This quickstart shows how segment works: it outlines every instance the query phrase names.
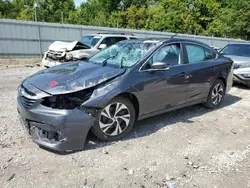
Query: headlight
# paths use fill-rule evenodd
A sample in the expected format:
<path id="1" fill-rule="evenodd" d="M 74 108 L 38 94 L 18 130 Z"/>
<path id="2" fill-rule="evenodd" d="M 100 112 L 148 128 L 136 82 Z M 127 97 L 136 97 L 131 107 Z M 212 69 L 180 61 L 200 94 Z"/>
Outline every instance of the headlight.
<path id="1" fill-rule="evenodd" d="M 74 57 L 74 59 L 80 59 L 80 55 L 78 54 L 77 53 Z"/>
<path id="2" fill-rule="evenodd" d="M 250 73 L 246 74 L 241 74 L 242 76 L 246 78 L 250 78 Z"/>
<path id="3" fill-rule="evenodd" d="M 66 53 L 66 58 L 65 56 L 66 60 L 70 60 L 73 59 L 73 55 L 69 53 Z"/>
<path id="4" fill-rule="evenodd" d="M 249 68 L 250 66 L 250 62 L 246 62 L 248 63 L 244 63 L 240 64 L 240 68 Z"/>
<path id="5" fill-rule="evenodd" d="M 89 88 L 84 90 L 72 93 L 67 94 L 55 95 L 48 97 L 43 98 L 43 102 L 41 104 L 48 107 L 55 109 L 59 109 L 70 110 L 77 108 L 78 108 L 86 101 L 90 98 L 93 92 L 93 88 Z"/>

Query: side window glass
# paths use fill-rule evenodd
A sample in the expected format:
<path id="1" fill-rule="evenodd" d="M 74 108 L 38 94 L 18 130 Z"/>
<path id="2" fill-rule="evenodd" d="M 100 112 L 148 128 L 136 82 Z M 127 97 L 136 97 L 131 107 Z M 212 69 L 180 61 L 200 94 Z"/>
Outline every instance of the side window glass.
<path id="1" fill-rule="evenodd" d="M 107 47 L 108 47 L 118 42 L 118 39 L 120 39 L 119 41 L 123 40 L 121 36 L 121 40 L 120 38 L 114 37 L 107 37 L 106 40 Z M 126 38 L 125 37 L 125 39 L 126 39 Z"/>
<path id="2" fill-rule="evenodd" d="M 181 60 L 180 45 L 178 44 L 172 44 L 174 45 L 169 45 L 161 48 L 154 54 L 144 66 L 142 69 L 150 69 L 152 64 L 155 62 L 161 62 L 166 63 L 169 67 L 174 66 L 180 64 L 181 64 Z"/>
<path id="3" fill-rule="evenodd" d="M 125 40 L 127 40 L 127 38 L 125 37 L 107 37 L 100 43 L 102 44 L 106 44 L 107 46 L 108 47 L 118 42 Z"/>
<path id="4" fill-rule="evenodd" d="M 202 62 L 203 61 L 214 59 L 216 58 L 216 53 L 214 52 L 213 51 L 201 46 L 193 44 L 185 44 L 186 49 L 188 58 L 188 62 L 189 64 Z"/>
<path id="5" fill-rule="evenodd" d="M 116 43 L 124 40 L 127 40 L 127 38 L 123 37 L 117 37 L 115 40 Z"/>
<path id="6" fill-rule="evenodd" d="M 206 59 L 205 52 L 203 48 L 203 47 L 197 45 L 189 44 L 185 44 L 186 49 L 188 58 L 188 63 L 192 64 L 193 63 L 197 63 L 205 60 Z"/>
<path id="7" fill-rule="evenodd" d="M 205 49 L 205 56 L 206 56 L 205 60 L 209 60 L 217 58 L 216 57 L 216 53 L 208 49 Z"/>
<path id="8" fill-rule="evenodd" d="M 106 44 L 107 46 L 108 47 L 112 45 L 111 40 L 111 38 L 109 37 L 105 38 L 101 43 L 102 44 Z"/>

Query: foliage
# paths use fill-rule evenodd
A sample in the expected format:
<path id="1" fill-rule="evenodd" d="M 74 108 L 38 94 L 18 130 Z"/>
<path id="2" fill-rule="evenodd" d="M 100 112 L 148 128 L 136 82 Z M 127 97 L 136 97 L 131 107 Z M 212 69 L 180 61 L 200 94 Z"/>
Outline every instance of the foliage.
<path id="1" fill-rule="evenodd" d="M 4 0 L 0 0 L 0 18 L 4 18 L 28 20 L 34 20 L 34 15 L 35 11 L 34 4 L 36 2 L 40 5 L 37 8 L 37 15 L 38 21 L 51 22 L 56 22 L 61 23 L 63 14 L 64 22 L 65 23 L 91 25 L 138 29 L 149 30 L 163 31 L 214 36 L 223 37 L 229 37 L 246 39 L 250 40 L 250 5 L 249 0 L 161 0 L 88 0 L 80 5 L 80 7 L 75 7 L 73 0 Z"/>

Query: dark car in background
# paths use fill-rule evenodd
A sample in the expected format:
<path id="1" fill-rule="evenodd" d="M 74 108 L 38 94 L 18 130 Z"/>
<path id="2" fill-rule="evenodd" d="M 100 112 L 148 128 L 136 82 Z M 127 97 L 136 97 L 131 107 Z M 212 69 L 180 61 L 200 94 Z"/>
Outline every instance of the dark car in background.
<path id="1" fill-rule="evenodd" d="M 239 83 L 241 83 L 250 87 L 250 43 L 232 43 L 234 44 L 229 44 L 223 48 L 220 52 L 222 54 L 227 57 L 231 58 L 234 62 L 234 67 L 233 74 L 234 74 L 233 78 L 234 82 Z"/>
<path id="2" fill-rule="evenodd" d="M 58 151 L 79 150 L 83 149 L 86 137 L 90 130 L 101 140 L 110 141 L 121 139 L 129 133 L 136 121 L 173 110 L 196 104 L 203 103 L 210 108 L 219 107 L 227 90 L 231 87 L 230 72 L 232 68 L 232 60 L 220 55 L 209 46 L 198 41 L 176 38 L 156 41 L 133 40 L 122 41 L 98 53 L 85 62 L 81 61 L 64 64 L 43 70 L 25 79 L 19 87 L 17 99 L 18 103 L 17 107 L 22 124 L 32 138 L 38 145 Z"/>

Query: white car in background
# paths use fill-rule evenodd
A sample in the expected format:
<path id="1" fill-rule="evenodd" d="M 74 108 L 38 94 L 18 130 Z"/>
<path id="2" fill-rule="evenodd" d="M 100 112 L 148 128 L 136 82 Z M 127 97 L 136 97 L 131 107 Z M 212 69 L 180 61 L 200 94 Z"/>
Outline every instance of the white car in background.
<path id="1" fill-rule="evenodd" d="M 99 34 L 94 34 L 83 36 L 79 41 L 69 42 L 56 41 L 52 43 L 49 47 L 48 51 L 45 52 L 42 61 L 43 66 L 47 68 L 67 62 L 71 61 L 80 60 L 84 60 L 94 55 L 99 52 L 99 51 L 108 47 L 118 42 L 125 40 L 135 39 L 137 38 L 133 35 L 126 35 L 123 33 L 97 33 Z"/>

